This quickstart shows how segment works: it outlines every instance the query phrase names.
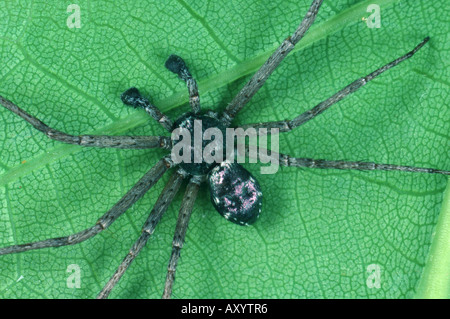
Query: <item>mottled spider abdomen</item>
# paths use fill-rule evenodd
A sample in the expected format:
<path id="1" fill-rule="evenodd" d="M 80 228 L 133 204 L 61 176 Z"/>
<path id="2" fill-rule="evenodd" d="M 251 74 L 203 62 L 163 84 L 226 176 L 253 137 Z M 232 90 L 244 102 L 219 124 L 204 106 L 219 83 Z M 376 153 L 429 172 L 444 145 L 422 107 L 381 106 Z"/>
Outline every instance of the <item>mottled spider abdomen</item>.
<path id="1" fill-rule="evenodd" d="M 241 225 L 250 225 L 256 221 L 261 211 L 262 201 L 262 194 L 260 186 L 256 179 L 244 168 L 239 164 L 226 161 L 211 170 L 208 176 L 208 181 L 212 204 L 221 215 L 231 222 Z"/>

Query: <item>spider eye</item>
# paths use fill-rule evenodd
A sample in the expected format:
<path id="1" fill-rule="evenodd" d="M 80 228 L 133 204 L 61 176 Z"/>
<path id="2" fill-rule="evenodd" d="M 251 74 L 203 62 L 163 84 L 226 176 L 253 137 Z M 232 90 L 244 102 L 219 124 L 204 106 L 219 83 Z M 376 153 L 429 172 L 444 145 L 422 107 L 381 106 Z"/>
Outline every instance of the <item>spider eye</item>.
<path id="1" fill-rule="evenodd" d="M 259 216 L 262 204 L 262 192 L 259 184 L 251 174 L 238 163 L 223 162 L 210 171 L 208 175 L 208 181 L 212 204 L 221 215 L 231 222 L 241 225 L 249 225 L 255 222 Z"/>

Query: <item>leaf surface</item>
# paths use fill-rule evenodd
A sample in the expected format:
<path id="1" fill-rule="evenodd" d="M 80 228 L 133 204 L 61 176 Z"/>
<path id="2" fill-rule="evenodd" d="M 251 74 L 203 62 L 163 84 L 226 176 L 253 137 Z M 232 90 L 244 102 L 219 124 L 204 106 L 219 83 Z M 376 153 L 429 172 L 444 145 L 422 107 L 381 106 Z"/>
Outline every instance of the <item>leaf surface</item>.
<path id="1" fill-rule="evenodd" d="M 182 56 L 199 82 L 202 107 L 221 111 L 278 44 L 295 30 L 307 10 L 310 1 L 183 1 L 78 1 L 81 11 L 81 29 L 67 28 L 67 3 L 56 1 L 15 1 L 0 3 L 0 93 L 51 126 L 72 134 L 156 135 L 167 134 L 143 112 L 125 107 L 118 96 L 131 86 L 136 86 L 174 119 L 188 109 L 185 85 L 163 67 L 167 57 L 173 53 Z M 201 190 L 191 220 L 175 282 L 174 298 L 410 298 L 431 284 L 426 270 L 432 240 L 449 241 L 448 229 L 436 227 L 447 181 L 443 176 L 389 172 L 360 172 L 283 168 L 273 175 L 260 175 L 260 164 L 245 164 L 262 184 L 264 194 L 263 215 L 253 227 L 241 227 L 225 221 L 212 207 L 205 186 Z M 432 40 L 413 58 L 392 69 L 312 121 L 280 138 L 280 152 L 300 157 L 355 160 L 450 169 L 450 138 L 448 17 L 442 14 L 445 4 L 426 1 L 377 1 L 381 8 L 381 28 L 368 28 L 363 19 L 369 16 L 365 8 L 374 1 L 325 1 L 313 28 L 236 119 L 236 124 L 292 118 L 323 100 L 357 78 L 406 53 L 428 35 Z M 159 150 L 89 149 L 52 142 L 15 115 L 0 108 L 0 246 L 4 246 L 66 235 L 90 227 L 166 152 Z M 106 231 L 83 244 L 0 257 L 0 298 L 93 298 L 101 290 L 139 235 L 141 227 L 169 176 L 165 177 Z M 159 298 L 162 293 L 182 189 L 149 242 L 111 294 L 112 298 Z M 81 272 L 81 288 L 68 287 L 68 265 L 79 265 Z M 448 246 L 437 245 L 445 251 L 433 258 L 449 258 Z M 375 273 L 367 270 L 378 269 L 380 288 L 373 287 Z M 441 276 L 448 283 L 439 290 L 448 296 L 449 278 Z"/>

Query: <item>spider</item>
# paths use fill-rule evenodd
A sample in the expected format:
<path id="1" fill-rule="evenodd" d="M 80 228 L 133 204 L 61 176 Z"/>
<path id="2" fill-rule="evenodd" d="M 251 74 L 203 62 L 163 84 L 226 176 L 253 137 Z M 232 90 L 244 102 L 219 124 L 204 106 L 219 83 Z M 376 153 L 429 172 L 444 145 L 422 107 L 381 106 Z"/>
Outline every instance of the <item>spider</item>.
<path id="1" fill-rule="evenodd" d="M 174 281 L 177 264 L 184 241 L 189 220 L 200 185 L 207 180 L 209 186 L 213 204 L 219 213 L 229 220 L 237 224 L 250 224 L 256 221 L 260 212 L 261 197 L 259 184 L 250 172 L 237 164 L 224 162 L 211 165 L 184 165 L 180 163 L 161 193 L 150 215 L 144 225 L 141 235 L 132 247 L 115 273 L 100 292 L 97 298 L 106 298 L 144 246 L 154 231 L 157 224 L 172 201 L 184 180 L 189 181 L 183 198 L 173 241 L 172 253 L 169 262 L 163 298 L 170 298 Z M 221 114 L 201 109 L 197 84 L 182 58 L 172 54 L 166 62 L 166 67 L 185 81 L 189 92 L 189 101 L 192 111 L 173 121 L 156 107 L 135 88 L 131 88 L 120 96 L 125 104 L 138 108 L 142 108 L 169 132 L 194 120 L 200 118 L 210 123 L 211 127 L 231 127 L 232 122 L 238 113 L 262 86 L 273 71 L 301 39 L 315 20 L 322 2 L 314 0 L 296 31 L 288 37 L 242 89 Z M 82 231 L 68 236 L 1 248 L 0 255 L 15 253 L 36 249 L 77 244 L 94 236 L 107 228 L 150 189 L 163 175 L 167 170 L 176 166 L 168 155 L 159 161 L 121 199 L 92 226 Z M 52 139 L 66 143 L 90 147 L 105 147 L 125 149 L 139 149 L 154 148 L 171 149 L 174 143 L 170 138 L 163 136 L 111 136 L 89 135 L 73 136 L 51 128 L 10 101 L 0 96 L 0 103 L 6 108 L 30 123 L 34 127 Z M 382 73 L 411 57 L 430 40 L 427 36 L 413 50 L 350 84 L 329 98 L 291 120 L 248 124 L 242 128 L 277 128 L 282 132 L 288 132 L 311 120 Z M 304 158 L 295 158 L 288 155 L 272 153 L 272 156 L 279 156 L 281 166 L 364 170 L 392 170 L 450 175 L 449 171 L 435 169 L 366 162 L 319 160 Z M 230 181 L 237 177 L 243 180 L 252 187 L 247 186 L 246 192 L 239 192 L 239 188 Z M 224 203 L 224 196 L 232 197 L 233 206 L 239 206 L 238 210 L 231 210 Z M 242 202 L 254 196 L 251 207 L 243 208 Z M 221 174 L 226 177 L 221 183 L 214 177 Z M 248 192 L 251 187 L 255 192 Z"/>

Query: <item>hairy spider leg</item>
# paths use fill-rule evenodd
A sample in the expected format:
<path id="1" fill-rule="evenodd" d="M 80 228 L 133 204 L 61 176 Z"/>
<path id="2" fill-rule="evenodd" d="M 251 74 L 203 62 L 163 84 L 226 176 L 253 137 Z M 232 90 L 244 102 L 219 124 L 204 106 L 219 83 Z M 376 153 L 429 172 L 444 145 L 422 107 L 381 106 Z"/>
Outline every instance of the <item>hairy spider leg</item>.
<path id="1" fill-rule="evenodd" d="M 117 136 L 95 135 L 77 135 L 79 136 L 70 135 L 52 128 L 47 125 L 35 117 L 29 114 L 10 101 L 1 96 L 0 97 L 0 104 L 29 123 L 35 128 L 43 133 L 48 137 L 54 140 L 66 143 L 89 147 L 108 148 L 133 149 L 140 149 L 159 148 L 170 149 L 172 144 L 170 137 L 160 136 Z"/>
<path id="2" fill-rule="evenodd" d="M 253 76 L 229 104 L 223 112 L 221 120 L 227 125 L 224 126 L 229 126 L 237 114 L 263 85 L 267 79 L 287 55 L 293 50 L 295 46 L 303 37 L 315 20 L 323 0 L 314 0 L 301 23 L 292 36 L 288 37 L 276 50 Z"/>
<path id="3" fill-rule="evenodd" d="M 384 164 L 372 162 L 338 160 L 315 159 L 309 158 L 299 158 L 284 154 L 275 152 L 265 149 L 260 148 L 258 149 L 254 146 L 245 145 L 245 156 L 254 158 L 250 155 L 262 153 L 257 153 L 263 151 L 264 156 L 271 160 L 273 162 L 277 162 L 280 166 L 289 167 L 298 167 L 311 168 L 330 169 L 353 170 L 368 170 L 401 171 L 406 172 L 423 173 L 447 175 L 450 175 L 450 171 L 431 168 L 418 167 L 388 164 Z"/>
<path id="4" fill-rule="evenodd" d="M 199 95 L 197 82 L 192 76 L 186 64 L 182 58 L 176 55 L 171 54 L 165 63 L 165 67 L 172 72 L 178 75 L 180 79 L 186 82 L 189 94 L 189 103 L 194 113 L 198 113 L 201 111 Z"/>
<path id="5" fill-rule="evenodd" d="M 182 247 L 184 243 L 189 221 L 199 189 L 201 182 L 198 175 L 191 178 L 184 195 L 179 213 L 174 235 L 172 245 L 172 253 L 168 264 L 167 273 L 164 291 L 162 297 L 164 299 L 170 299 L 172 292 L 173 282 L 174 284 L 176 270 Z"/>
<path id="6" fill-rule="evenodd" d="M 272 128 L 278 128 L 280 132 L 288 132 L 307 122 L 323 112 L 333 105 L 356 91 L 381 74 L 413 56 L 418 51 L 429 41 L 429 37 L 427 37 L 412 50 L 406 54 L 383 66 L 369 74 L 356 80 L 339 91 L 327 99 L 323 101 L 311 109 L 303 113 L 291 120 L 278 121 L 250 124 L 246 124 L 242 126 L 244 129 L 251 128 L 259 129 L 260 128 L 267 128 L 268 130 Z"/>
<path id="7" fill-rule="evenodd" d="M 158 223 L 172 201 L 179 189 L 186 175 L 181 172 L 175 172 L 172 176 L 161 193 L 150 214 L 143 227 L 141 235 L 131 248 L 129 252 L 123 260 L 116 271 L 102 290 L 97 297 L 97 299 L 106 299 L 109 295 L 111 291 L 115 286 L 133 261 L 137 256 L 145 245 L 150 237 L 153 233 L 157 224 Z"/>
<path id="8" fill-rule="evenodd" d="M 170 157 L 166 157 L 157 162 L 154 167 L 147 172 L 109 211 L 99 218 L 95 225 L 82 231 L 70 235 L 65 237 L 55 238 L 19 245 L 16 245 L 0 248 L 0 255 L 3 255 L 22 252 L 30 250 L 53 247 L 58 247 L 77 244 L 93 237 L 107 228 L 119 217 L 145 194 L 162 176 L 172 165 Z"/>
<path id="9" fill-rule="evenodd" d="M 417 167 L 386 164 L 379 164 L 371 162 L 352 161 L 336 160 L 313 159 L 307 158 L 295 158 L 288 155 L 280 154 L 280 165 L 288 167 L 300 167 L 313 168 L 332 169 L 355 170 L 375 170 L 396 171 L 437 174 L 450 175 L 450 171 L 441 170 L 430 168 L 425 168 Z"/>
<path id="10" fill-rule="evenodd" d="M 131 106 L 135 108 L 143 108 L 146 112 L 148 114 L 156 121 L 160 124 L 169 132 L 171 132 L 173 128 L 173 122 L 168 116 L 163 113 L 154 105 L 146 98 L 142 96 L 138 89 L 133 87 L 121 94 L 121 99 L 124 104 Z"/>

